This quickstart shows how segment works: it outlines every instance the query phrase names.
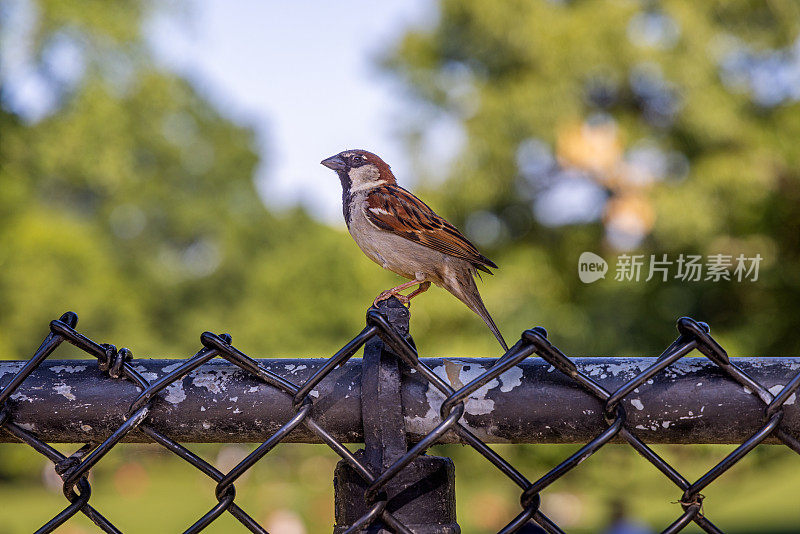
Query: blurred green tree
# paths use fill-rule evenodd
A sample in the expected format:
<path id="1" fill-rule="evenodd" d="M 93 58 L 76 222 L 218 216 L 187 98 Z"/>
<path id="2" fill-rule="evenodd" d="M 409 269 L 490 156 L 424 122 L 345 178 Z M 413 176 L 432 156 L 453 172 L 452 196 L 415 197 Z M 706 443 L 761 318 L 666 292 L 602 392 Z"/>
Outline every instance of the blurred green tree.
<path id="1" fill-rule="evenodd" d="M 654 353 L 673 335 L 668 326 L 682 314 L 708 321 L 734 354 L 794 354 L 800 341 L 795 319 L 800 301 L 799 172 L 800 96 L 794 74 L 800 66 L 800 9 L 796 2 L 524 2 L 441 1 L 437 23 L 408 33 L 386 60 L 386 66 L 406 83 L 431 112 L 408 130 L 413 153 L 429 158 L 430 124 L 452 121 L 465 132 L 462 150 L 428 195 L 474 239 L 498 256 L 498 280 L 490 282 L 487 300 L 498 305 L 499 324 L 512 333 L 534 324 L 545 324 L 569 353 L 607 354 Z M 650 254 L 675 262 L 680 254 L 719 255 L 762 257 L 758 282 L 688 282 L 676 279 L 677 265 L 671 265 L 670 280 L 645 282 Z M 584 250 L 602 254 L 610 263 L 606 279 L 587 286 L 576 276 L 578 257 Z M 645 254 L 645 269 L 639 282 L 614 281 L 617 254 Z"/>
<path id="2" fill-rule="evenodd" d="M 142 25 L 153 8 L 150 2 L 84 4 L 40 1 L 17 5 L 32 9 L 28 35 L 20 35 L 7 11 L 0 19 L 3 37 L 28 44 L 25 54 L 52 104 L 35 118 L 25 114 L 8 83 L 4 83 L 0 124 L 0 339 L 5 357 L 24 358 L 35 348 L 49 321 L 68 309 L 76 311 L 93 337 L 131 347 L 137 355 L 184 355 L 198 347 L 198 334 L 205 329 L 231 332 L 237 342 L 254 354 L 329 352 L 362 326 L 364 306 L 381 282 L 355 273 L 356 247 L 341 247 L 346 237 L 297 211 L 278 216 L 266 212 L 253 183 L 257 159 L 254 130 L 223 117 L 192 85 L 177 75 L 157 68 L 142 38 Z M 64 66 L 52 58 L 63 58 L 67 49 L 79 58 L 64 83 Z"/>

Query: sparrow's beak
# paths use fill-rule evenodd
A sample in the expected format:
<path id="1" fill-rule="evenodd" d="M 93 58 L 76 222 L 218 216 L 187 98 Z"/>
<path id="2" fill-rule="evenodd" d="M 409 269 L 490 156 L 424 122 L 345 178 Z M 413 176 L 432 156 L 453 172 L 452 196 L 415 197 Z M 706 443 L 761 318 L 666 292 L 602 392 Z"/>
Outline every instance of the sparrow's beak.
<path id="1" fill-rule="evenodd" d="M 335 155 L 321 161 L 321 164 L 335 171 L 342 171 L 346 170 L 346 163 L 339 155 Z"/>

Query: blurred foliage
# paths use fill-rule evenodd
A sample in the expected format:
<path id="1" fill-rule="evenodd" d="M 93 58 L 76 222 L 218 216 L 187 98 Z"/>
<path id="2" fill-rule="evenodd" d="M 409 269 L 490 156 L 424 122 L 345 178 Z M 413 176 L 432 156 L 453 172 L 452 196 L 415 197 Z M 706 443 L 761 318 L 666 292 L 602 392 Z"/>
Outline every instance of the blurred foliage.
<path id="1" fill-rule="evenodd" d="M 37 25 L 30 59 L 46 81 L 55 76 L 47 59 L 67 41 L 82 52 L 83 76 L 66 87 L 54 82 L 48 88 L 58 96 L 51 113 L 33 123 L 15 113 L 10 92 L 5 90 L 0 118 L 0 185 L 0 341 L 5 357 L 22 358 L 35 349 L 50 320 L 66 310 L 74 310 L 92 337 L 131 347 L 136 355 L 187 355 L 197 349 L 202 330 L 227 331 L 251 354 L 325 354 L 362 325 L 365 303 L 384 286 L 378 277 L 368 275 L 367 263 L 341 232 L 318 224 L 298 210 L 278 217 L 266 212 L 252 181 L 257 160 L 252 129 L 227 120 L 186 81 L 172 73 L 156 69 L 140 40 L 141 11 L 149 4 L 123 3 L 124 9 L 88 9 L 82 3 L 36 2 Z"/>
<path id="2" fill-rule="evenodd" d="M 567 354 L 650 354 L 663 346 L 675 318 L 685 314 L 708 321 L 733 354 L 793 354 L 800 341 L 795 319 L 799 293 L 800 149 L 793 141 L 800 133 L 800 109 L 798 88 L 800 6 L 795 2 L 581 2 L 442 0 L 436 25 L 409 33 L 385 62 L 433 112 L 410 133 L 413 153 L 425 155 L 425 128 L 439 120 L 457 121 L 465 133 L 465 144 L 445 173 L 447 180 L 427 193 L 431 200 L 468 232 L 476 215 L 493 225 L 487 233 L 484 223 L 472 232 L 502 268 L 487 285 L 487 299 L 506 331 L 517 332 L 533 323 L 546 325 Z M 758 282 L 688 283 L 679 280 L 623 283 L 614 281 L 614 258 L 620 253 L 667 255 L 673 261 L 681 254 L 764 256 Z M 557 197 L 549 195 L 565 183 L 574 188 L 563 195 L 577 195 L 575 184 L 597 191 L 600 198 L 587 212 L 565 222 Z M 576 277 L 577 257 L 586 249 L 609 259 L 610 271 L 605 280 L 586 286 Z"/>
<path id="3" fill-rule="evenodd" d="M 800 95 L 797 82 L 799 9 L 797 2 L 465 1 L 441 0 L 439 17 L 423 28 L 410 30 L 386 57 L 385 66 L 413 92 L 410 117 L 428 114 L 408 130 L 410 153 L 429 174 L 422 196 L 471 236 L 502 268 L 481 286 L 487 305 L 508 337 L 542 323 L 567 354 L 654 354 L 674 339 L 673 321 L 682 314 L 708 321 L 731 354 L 796 354 L 800 334 L 794 324 L 800 295 L 800 146 Z M 155 66 L 141 31 L 156 2 L 67 2 L 32 0 L 0 4 L 0 34 L 4 48 L 21 34 L 11 23 L 11 3 L 31 9 L 31 29 L 17 45 L 50 99 L 48 111 L 33 119 L 20 110 L 4 64 L 0 74 L 0 340 L 4 358 L 26 359 L 46 333 L 46 323 L 68 309 L 79 313 L 82 330 L 93 338 L 131 347 L 136 356 L 187 356 L 198 348 L 201 331 L 230 332 L 237 346 L 255 356 L 328 355 L 359 331 L 370 299 L 397 279 L 366 260 L 344 231 L 321 225 L 300 210 L 270 214 L 260 202 L 253 181 L 257 160 L 254 126 L 233 122 L 213 106 L 195 84 Z M 627 448 L 609 448 L 558 484 L 543 503 L 549 514 L 568 510 L 577 531 L 596 531 L 612 494 L 625 494 L 642 518 L 661 526 L 676 515 L 678 492 Z M 152 453 L 131 462 L 139 449 L 122 449 L 98 466 L 95 503 L 135 531 L 143 508 L 176 530 L 212 503 L 211 483 L 196 495 L 185 466 Z M 327 531 L 332 517 L 329 481 L 334 458 L 328 449 L 283 447 L 269 456 L 240 488 L 242 504 L 268 523 L 288 508 L 301 515 L 310 532 Z M 760 448 L 709 490 L 708 513 L 746 531 L 762 528 L 771 509 L 790 510 L 797 477 L 786 477 L 783 449 Z M 763 255 L 759 282 L 614 282 L 613 257 L 619 253 Z M 433 290 L 414 303 L 412 328 L 425 355 L 486 355 L 496 353 L 495 342 L 478 319 L 447 293 Z M 459 514 L 466 533 L 496 529 L 516 512 L 517 490 L 466 448 L 442 447 L 459 464 Z M 32 451 L 4 445 L 0 463 L 0 498 L 15 509 L 36 511 L 11 518 L 21 522 L 64 505 L 57 489 L 43 489 L 31 466 L 41 465 Z M 431 151 L 428 130 L 441 121 L 456 122 L 464 131 L 465 146 L 447 167 L 426 165 Z M 573 450 L 572 446 L 499 448 L 526 473 L 539 475 Z M 696 475 L 722 455 L 726 448 L 663 448 L 663 452 Z M 576 277 L 577 258 L 585 249 L 602 254 L 612 265 L 605 280 L 586 286 Z M 64 73 L 63 54 L 79 56 L 79 67 Z M 799 518 L 788 513 L 769 524 L 790 528 Z M 78 517 L 66 527 L 83 533 L 86 522 Z M 34 524 L 7 524 L 13 531 L 29 531 Z M 590 201 L 574 204 L 579 190 Z M 207 458 L 223 451 L 204 447 Z"/>
<path id="4" fill-rule="evenodd" d="M 799 127 L 797 98 L 760 105 L 728 58 L 796 47 L 796 3 L 665 3 L 443 2 L 436 27 L 409 32 L 386 63 L 418 97 L 415 109 L 435 110 L 419 129 L 444 116 L 462 125 L 467 139 L 441 185 L 433 179 L 423 197 L 469 233 L 502 268 L 482 286 L 488 306 L 508 336 L 534 324 L 545 324 L 568 354 L 651 354 L 670 340 L 674 318 L 688 314 L 710 322 L 732 353 L 792 353 L 798 339 L 790 311 L 798 295 L 798 150 L 792 141 Z M 132 347 L 136 354 L 173 354 L 193 351 L 200 330 L 229 331 L 251 354 L 324 353 L 360 327 L 368 299 L 397 278 L 374 268 L 340 230 L 318 225 L 301 211 L 278 215 L 266 212 L 252 182 L 257 159 L 253 129 L 222 116 L 188 81 L 155 67 L 138 29 L 150 3 L 112 10 L 75 8 L 72 4 L 35 2 L 37 18 L 29 59 L 56 95 L 52 111 L 37 122 L 20 116 L 5 90 L 1 120 L 0 173 L 4 193 L 0 202 L 0 339 L 16 358 L 30 352 L 48 320 L 72 308 L 96 337 Z M 613 258 L 622 251 L 643 254 L 762 254 L 759 282 L 614 282 Z M 449 295 L 437 290 L 426 295 L 414 309 L 414 332 L 429 354 L 489 354 L 496 348 L 480 322 Z M 597 196 L 587 214 L 553 223 L 551 212 L 563 212 L 552 191 L 577 184 Z M 587 286 L 576 277 L 577 258 L 584 249 L 598 252 L 612 263 L 607 279 Z M 65 83 L 54 58 L 62 47 L 80 50 L 82 76 Z M 427 154 L 412 144 L 411 154 Z"/>

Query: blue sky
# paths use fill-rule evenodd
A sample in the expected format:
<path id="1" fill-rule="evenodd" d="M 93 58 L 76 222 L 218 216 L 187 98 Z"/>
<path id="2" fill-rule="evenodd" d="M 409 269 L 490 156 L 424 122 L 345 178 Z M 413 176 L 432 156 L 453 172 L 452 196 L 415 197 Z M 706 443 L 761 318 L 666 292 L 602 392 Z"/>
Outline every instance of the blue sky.
<path id="1" fill-rule="evenodd" d="M 187 76 L 223 112 L 238 122 L 256 127 L 263 160 L 257 179 L 262 197 L 271 208 L 301 202 L 322 220 L 333 222 L 341 219 L 339 180 L 318 161 L 347 148 L 365 148 L 380 154 L 392 167 L 402 184 L 412 183 L 399 125 L 405 96 L 395 80 L 375 66 L 380 55 L 391 47 L 409 26 L 431 25 L 437 13 L 431 0 L 406 0 L 327 2 L 321 0 L 298 2 L 243 2 L 234 4 L 220 0 L 205 0 L 186 3 L 182 10 L 165 10 L 148 24 L 147 35 L 159 60 L 164 65 Z"/>

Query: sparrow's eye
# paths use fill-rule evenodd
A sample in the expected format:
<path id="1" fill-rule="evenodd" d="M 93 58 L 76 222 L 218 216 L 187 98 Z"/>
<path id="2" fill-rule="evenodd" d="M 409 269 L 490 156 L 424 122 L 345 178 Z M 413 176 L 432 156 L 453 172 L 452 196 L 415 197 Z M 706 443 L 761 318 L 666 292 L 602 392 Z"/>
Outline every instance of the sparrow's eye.
<path id="1" fill-rule="evenodd" d="M 351 160 L 354 165 L 359 165 L 364 164 L 365 160 L 364 156 L 360 155 L 355 155 L 353 156 L 352 156 Z"/>

